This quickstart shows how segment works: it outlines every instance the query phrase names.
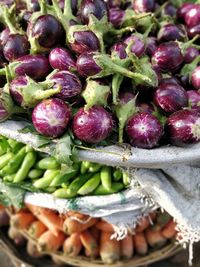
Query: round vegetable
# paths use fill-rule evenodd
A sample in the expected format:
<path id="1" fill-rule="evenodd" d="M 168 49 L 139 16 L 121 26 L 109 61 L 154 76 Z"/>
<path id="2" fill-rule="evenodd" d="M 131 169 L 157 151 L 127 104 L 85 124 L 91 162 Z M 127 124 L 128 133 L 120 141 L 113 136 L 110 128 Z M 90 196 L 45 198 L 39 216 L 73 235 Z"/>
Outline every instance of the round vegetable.
<path id="1" fill-rule="evenodd" d="M 200 141 L 200 115 L 197 111 L 193 110 L 180 110 L 171 115 L 170 116 L 167 120 L 167 130 L 172 143 L 176 145 L 191 144 Z"/>
<path id="2" fill-rule="evenodd" d="M 194 88 L 198 90 L 199 88 L 200 90 L 200 66 L 198 66 L 192 73 L 191 78 L 191 82 Z"/>
<path id="3" fill-rule="evenodd" d="M 176 42 L 170 41 L 172 42 L 163 43 L 157 48 L 153 54 L 152 59 L 152 64 L 158 67 L 161 71 L 166 72 L 173 71 L 177 70 L 183 61 L 183 56 L 181 52 L 181 50 Z"/>
<path id="4" fill-rule="evenodd" d="M 112 130 L 113 126 L 113 122 L 112 115 L 103 108 L 104 107 L 98 106 L 94 106 L 88 110 L 85 110 L 82 108 L 78 111 L 73 119 L 72 127 L 74 135 L 79 139 L 88 143 L 98 143 L 102 141 L 108 137 Z"/>
<path id="5" fill-rule="evenodd" d="M 161 124 L 157 118 L 153 115 L 145 112 L 141 112 L 131 117 L 128 121 L 126 127 L 126 131 L 129 138 L 131 144 L 134 146 L 141 148 L 152 148 L 158 145 L 159 141 L 161 138 L 163 134 L 163 128 Z"/>
<path id="6" fill-rule="evenodd" d="M 49 55 L 49 62 L 52 68 L 60 70 L 67 70 L 76 69 L 76 61 L 74 57 L 69 50 L 68 50 L 64 48 L 56 48 L 52 50 Z"/>
<path id="7" fill-rule="evenodd" d="M 154 0 L 134 0 L 133 3 L 133 9 L 137 12 L 143 13 L 146 12 L 153 12 L 155 9 L 156 5 L 156 1 Z"/>
<path id="8" fill-rule="evenodd" d="M 169 84 L 161 84 L 155 92 L 154 95 L 154 103 L 160 108 L 167 113 L 172 113 L 179 110 L 180 109 L 187 106 L 188 102 L 187 94 L 183 87 L 177 84 L 167 83 Z"/>
<path id="9" fill-rule="evenodd" d="M 94 75 L 102 71 L 102 69 L 98 66 L 93 58 L 94 54 L 95 53 L 82 53 L 78 58 L 76 64 L 78 73 L 82 76 L 84 76 L 86 77 Z"/>
<path id="10" fill-rule="evenodd" d="M 69 107 L 64 101 L 60 99 L 54 98 L 55 99 L 50 99 L 44 100 L 37 105 L 34 109 L 32 115 L 32 121 L 35 128 L 40 134 L 50 137 L 58 137 L 62 135 L 67 128 L 71 116 L 71 112 Z"/>

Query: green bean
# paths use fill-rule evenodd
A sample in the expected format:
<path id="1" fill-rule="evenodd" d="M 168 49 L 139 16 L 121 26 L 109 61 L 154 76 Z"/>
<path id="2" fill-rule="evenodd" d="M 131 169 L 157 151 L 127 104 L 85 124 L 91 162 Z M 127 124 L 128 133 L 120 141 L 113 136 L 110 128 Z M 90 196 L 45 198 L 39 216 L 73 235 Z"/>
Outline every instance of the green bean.
<path id="1" fill-rule="evenodd" d="M 90 165 L 88 171 L 92 173 L 98 172 L 100 169 L 101 167 L 102 166 L 96 163 L 90 163 Z"/>
<path id="2" fill-rule="evenodd" d="M 119 192 L 120 191 L 124 188 L 124 185 L 123 184 L 118 182 L 114 182 L 113 184 L 112 182 L 112 187 L 108 190 L 104 188 L 102 184 L 99 185 L 93 193 L 92 191 L 92 195 L 107 195 Z"/>
<path id="3" fill-rule="evenodd" d="M 87 172 L 90 165 L 90 162 L 86 161 L 82 161 L 80 170 L 81 174 L 85 174 Z"/>
<path id="4" fill-rule="evenodd" d="M 1 156 L 0 157 L 0 169 L 4 168 L 9 162 L 13 156 L 13 153 L 10 152 L 5 154 Z"/>
<path id="5" fill-rule="evenodd" d="M 35 151 L 30 151 L 32 152 L 28 152 L 25 157 L 20 168 L 17 172 L 14 178 L 13 182 L 16 183 L 22 182 L 25 178 L 26 179 L 30 169 L 33 167 L 36 161 L 37 157 L 37 155 Z"/>
<path id="6" fill-rule="evenodd" d="M 0 175 L 6 176 L 4 175 L 12 174 L 16 173 L 22 163 L 23 160 L 27 152 L 27 147 L 25 146 L 23 147 L 22 147 L 16 155 L 12 157 L 6 166 L 0 171 Z"/>
<path id="7" fill-rule="evenodd" d="M 30 170 L 28 174 L 28 178 L 32 179 L 36 179 L 41 177 L 44 172 L 43 170 L 37 169 L 34 169 Z"/>
<path id="8" fill-rule="evenodd" d="M 3 180 L 6 182 L 13 182 L 13 180 L 15 176 L 15 174 L 10 174 L 12 175 L 8 175 L 4 177 L 3 176 Z"/>
<path id="9" fill-rule="evenodd" d="M 127 186 L 130 184 L 130 178 L 128 172 L 123 171 L 122 174 L 123 183 L 126 187 Z"/>
<path id="10" fill-rule="evenodd" d="M 68 190 L 69 189 L 63 188 L 59 188 L 61 189 L 57 189 L 53 194 L 55 197 L 60 198 L 72 198 L 77 195 L 73 193 Z"/>
<path id="11" fill-rule="evenodd" d="M 46 190 L 45 191 L 49 193 L 52 193 L 56 191 L 56 187 L 48 187 L 44 189 Z"/>
<path id="12" fill-rule="evenodd" d="M 73 193 L 77 194 L 77 192 L 92 176 L 92 174 L 88 173 L 84 174 L 83 174 L 78 177 L 74 180 L 72 182 L 69 186 L 68 188 L 71 193 Z"/>
<path id="13" fill-rule="evenodd" d="M 117 169 L 113 172 L 113 179 L 116 183 L 117 182 L 120 180 L 121 180 L 122 176 L 122 174 L 121 170 Z"/>
<path id="14" fill-rule="evenodd" d="M 36 166 L 34 166 L 38 169 L 56 169 L 61 166 L 59 164 L 55 159 L 56 158 L 51 157 L 47 157 L 45 158 L 44 158 L 37 162 Z"/>
<path id="15" fill-rule="evenodd" d="M 92 178 L 91 178 L 78 190 L 78 194 L 82 195 L 86 195 L 92 192 L 97 188 L 100 183 L 100 175 L 101 174 L 97 173 L 93 175 Z"/>
<path id="16" fill-rule="evenodd" d="M 49 175 L 44 176 L 41 178 L 36 180 L 33 184 L 36 188 L 43 189 L 48 188 L 50 185 L 55 176 L 59 174 L 60 170 L 51 170 L 51 173 L 47 174 Z"/>
<path id="17" fill-rule="evenodd" d="M 75 177 L 78 173 L 78 171 L 74 170 L 72 170 L 72 171 L 64 173 L 61 173 L 56 176 L 52 181 L 50 185 L 51 186 L 60 186 L 64 183 L 68 182 L 71 179 Z"/>
<path id="18" fill-rule="evenodd" d="M 103 166 L 100 173 L 101 182 L 104 188 L 108 190 L 111 189 L 112 181 L 111 171 L 111 167 L 105 166 Z"/>

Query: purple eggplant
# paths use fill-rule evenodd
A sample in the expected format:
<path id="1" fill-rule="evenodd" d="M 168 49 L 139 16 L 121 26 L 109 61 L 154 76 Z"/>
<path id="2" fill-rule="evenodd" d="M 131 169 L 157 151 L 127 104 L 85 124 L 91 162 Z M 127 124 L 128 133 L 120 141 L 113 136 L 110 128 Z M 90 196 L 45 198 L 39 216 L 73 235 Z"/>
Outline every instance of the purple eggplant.
<path id="1" fill-rule="evenodd" d="M 2 45 L 6 45 L 4 44 L 6 43 L 8 38 L 10 34 L 10 30 L 7 26 L 0 34 L 0 42 Z"/>
<path id="2" fill-rule="evenodd" d="M 32 108 L 36 106 L 41 100 L 48 98 L 57 93 L 61 92 L 61 88 L 60 85 L 54 86 L 54 88 L 49 88 L 49 85 L 44 83 L 38 83 L 31 79 L 30 77 L 26 76 L 19 76 L 12 80 L 9 87 L 10 94 L 12 98 L 16 103 L 24 108 Z"/>
<path id="3" fill-rule="evenodd" d="M 44 78 L 49 74 L 50 70 L 50 66 L 48 60 L 45 56 L 41 55 L 26 55 L 24 56 L 19 58 L 15 61 L 10 64 L 9 66 L 13 73 L 17 76 L 26 75 L 30 77 L 35 80 L 40 80 Z M 0 75 L 5 75 L 5 69 L 0 69 Z"/>
<path id="4" fill-rule="evenodd" d="M 179 110 L 188 105 L 188 99 L 187 94 L 183 87 L 179 86 L 181 85 L 175 84 L 170 83 L 168 84 L 161 84 L 155 92 L 154 95 L 154 99 L 153 101 L 156 106 L 160 108 L 165 112 L 168 113 L 172 113 Z"/>
<path id="5" fill-rule="evenodd" d="M 147 37 L 146 47 L 146 51 L 145 51 L 147 55 L 151 57 L 156 50 L 158 46 L 157 41 L 158 40 L 154 37 L 149 37 L 148 39 Z"/>
<path id="6" fill-rule="evenodd" d="M 191 63 L 194 59 L 200 55 L 199 50 L 197 48 L 193 47 L 188 47 L 185 52 L 184 57 L 184 62 L 187 64 Z"/>
<path id="7" fill-rule="evenodd" d="M 93 107 L 86 111 L 82 108 L 77 112 L 73 119 L 72 125 L 72 129 L 74 134 L 78 139 L 87 143 L 93 143 L 95 144 L 100 142 L 107 138 L 110 134 L 113 128 L 114 123 L 112 117 L 113 116 L 102 107 L 100 106 L 93 106 Z"/>
<path id="8" fill-rule="evenodd" d="M 124 16 L 125 16 L 125 11 L 117 7 L 113 8 L 109 8 L 108 13 L 110 23 L 111 22 L 114 27 L 118 27 L 122 24 Z"/>
<path id="9" fill-rule="evenodd" d="M 57 87 L 61 86 L 61 92 L 55 95 L 55 97 L 59 98 L 65 101 L 68 101 L 72 99 L 77 96 L 79 96 L 82 90 L 82 86 L 80 81 L 78 77 L 74 74 L 68 71 L 66 71 L 62 70 L 64 71 L 59 71 L 56 73 L 50 76 L 47 81 L 53 82 L 54 84 L 53 88 L 57 88 Z"/>
<path id="10" fill-rule="evenodd" d="M 191 82 L 194 88 L 198 90 L 199 88 L 200 90 L 200 66 L 196 67 L 192 73 L 191 78 Z"/>
<path id="11" fill-rule="evenodd" d="M 129 91 L 125 91 L 124 93 L 124 91 L 120 91 L 119 94 L 119 100 L 121 105 L 127 104 L 127 103 L 135 98 L 135 94 L 133 94 L 133 93 Z"/>
<path id="12" fill-rule="evenodd" d="M 127 58 L 126 47 L 126 45 L 124 43 L 120 42 L 115 44 L 111 47 L 111 54 L 113 55 L 117 55 L 117 57 L 121 58 L 119 59 L 123 59 Z"/>
<path id="13" fill-rule="evenodd" d="M 102 70 L 103 69 L 99 66 L 97 64 L 93 58 L 94 54 L 95 53 L 82 53 L 78 58 L 76 64 L 77 70 L 80 75 L 85 77 L 92 76 L 101 72 Z"/>
<path id="14" fill-rule="evenodd" d="M 155 111 L 154 107 L 151 103 L 147 103 L 143 102 L 141 103 L 140 103 L 136 106 L 138 107 L 140 112 L 143 112 L 151 114 Z"/>
<path id="15" fill-rule="evenodd" d="M 176 42 L 171 41 L 171 42 L 164 43 L 159 45 L 155 52 L 153 53 L 152 60 L 152 64 L 157 67 L 162 71 L 165 72 L 174 71 L 178 69 L 182 63 L 183 61 L 183 56 L 180 48 Z"/>
<path id="16" fill-rule="evenodd" d="M 55 98 L 51 99 L 48 99 L 44 100 L 37 105 L 34 109 L 32 115 L 32 121 L 35 128 L 39 133 L 45 136 L 52 137 L 58 137 L 62 135 L 66 130 L 68 126 L 71 116 L 71 112 L 70 108 L 63 100 Z"/>
<path id="17" fill-rule="evenodd" d="M 191 90 L 187 91 L 187 92 L 189 104 L 190 107 L 193 108 L 200 108 L 200 92 L 199 92 L 195 90 Z"/>
<path id="18" fill-rule="evenodd" d="M 195 26 L 199 24 L 200 22 L 200 5 L 198 4 L 194 5 L 185 15 L 184 20 L 185 18 L 185 24 L 190 28 Z"/>
<path id="19" fill-rule="evenodd" d="M 94 15 L 99 21 L 105 15 L 107 15 L 107 7 L 106 3 L 102 0 L 82 0 L 81 3 L 80 10 L 79 8 L 79 13 L 81 20 L 82 23 L 84 24 L 88 24 L 89 20 L 89 16 L 90 14 Z"/>
<path id="20" fill-rule="evenodd" d="M 113 8 L 120 7 L 122 3 L 122 0 L 105 0 L 105 2 L 107 2 L 109 8 Z"/>
<path id="21" fill-rule="evenodd" d="M 0 43 L 0 68 L 3 68 L 7 62 L 4 56 L 3 51 L 3 47 Z"/>
<path id="22" fill-rule="evenodd" d="M 169 136 L 172 143 L 172 144 L 179 145 L 189 144 L 196 143 L 200 141 L 200 114 L 195 110 L 189 110 L 185 109 L 187 110 L 181 110 L 176 112 L 169 116 L 167 120 L 167 131 Z"/>
<path id="23" fill-rule="evenodd" d="M 127 46 L 131 43 L 133 43 L 131 47 L 131 52 L 135 54 L 137 57 L 141 57 L 144 54 L 145 50 L 145 45 L 143 41 L 137 36 L 133 34 L 133 35 L 130 36 L 125 39 L 124 42 Z"/>
<path id="24" fill-rule="evenodd" d="M 73 51 L 77 54 L 81 54 L 85 52 L 93 52 L 100 51 L 100 44 L 98 39 L 96 35 L 91 31 L 75 31 L 73 34 L 73 42 L 70 42 L 70 46 Z"/>
<path id="25" fill-rule="evenodd" d="M 175 17 L 177 12 L 177 10 L 175 6 L 170 3 L 169 3 L 165 5 L 162 11 L 162 15 L 171 17 Z"/>
<path id="26" fill-rule="evenodd" d="M 137 12 L 139 13 L 152 12 L 155 10 L 156 5 L 156 1 L 154 0 L 134 0 L 133 3 L 133 9 Z"/>
<path id="27" fill-rule="evenodd" d="M 40 6 L 38 0 L 30 0 L 29 5 L 30 11 L 35 12 L 40 10 Z"/>
<path id="28" fill-rule="evenodd" d="M 54 16 L 50 15 L 42 15 L 37 19 L 31 27 L 31 36 L 36 38 L 41 46 L 46 48 L 50 48 L 54 46 L 60 42 L 63 36 L 63 29 L 61 24 L 60 23 Z"/>
<path id="29" fill-rule="evenodd" d="M 166 42 L 178 40 L 179 41 L 184 41 L 186 38 L 186 32 L 183 26 L 179 25 L 172 24 L 170 23 L 171 24 L 166 24 L 163 26 L 161 28 L 158 33 L 158 34 L 157 38 L 159 42 Z"/>
<path id="30" fill-rule="evenodd" d="M 160 140 L 163 135 L 163 127 L 157 118 L 153 115 L 145 112 L 142 112 L 132 116 L 128 121 L 126 127 L 126 132 L 129 138 L 130 142 L 130 144 L 136 147 L 141 148 L 152 148 L 158 145 L 158 144 Z"/>
<path id="31" fill-rule="evenodd" d="M 77 3 L 78 5 L 77 0 L 71 0 L 71 6 L 73 14 L 76 14 L 77 12 Z M 64 10 L 65 0 L 59 0 L 59 7 L 63 10 Z"/>
<path id="32" fill-rule="evenodd" d="M 186 15 L 195 5 L 193 3 L 189 3 L 189 2 L 187 3 L 183 3 L 177 10 L 177 18 L 184 20 Z"/>
<path id="33" fill-rule="evenodd" d="M 179 85 L 177 86 L 181 85 L 180 81 L 175 77 L 167 77 L 169 78 L 164 78 L 160 80 L 160 85 L 164 85 L 168 84 Z"/>
<path id="34" fill-rule="evenodd" d="M 5 57 L 8 61 L 13 61 L 20 57 L 21 57 L 29 53 L 29 50 L 30 46 L 27 38 L 25 35 L 15 34 L 10 34 L 3 48 L 3 52 Z"/>
<path id="35" fill-rule="evenodd" d="M 49 55 L 49 62 L 52 68 L 60 70 L 71 70 L 76 69 L 76 60 L 74 56 L 72 55 L 70 51 L 64 48 L 56 48 L 52 50 Z"/>
<path id="36" fill-rule="evenodd" d="M 200 24 L 198 24 L 190 28 L 189 27 L 187 31 L 188 33 L 188 37 L 191 38 L 195 37 L 195 36 L 200 34 Z"/>

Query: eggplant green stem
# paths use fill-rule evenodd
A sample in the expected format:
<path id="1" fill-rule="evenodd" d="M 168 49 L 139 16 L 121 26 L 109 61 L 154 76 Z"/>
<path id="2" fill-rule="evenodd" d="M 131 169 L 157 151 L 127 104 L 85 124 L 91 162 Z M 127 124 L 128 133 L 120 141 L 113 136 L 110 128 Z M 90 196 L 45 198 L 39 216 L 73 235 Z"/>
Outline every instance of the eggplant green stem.
<path id="1" fill-rule="evenodd" d="M 7 7 L 3 6 L 0 6 L 3 8 L 3 12 L 4 20 L 6 25 L 9 29 L 11 33 L 15 34 L 19 33 L 11 22 L 10 19 L 9 13 L 9 9 Z"/>
<path id="2" fill-rule="evenodd" d="M 36 94 L 35 99 L 40 100 L 42 100 L 48 98 L 53 95 L 59 93 L 61 90 L 61 86 L 57 86 L 59 87 L 55 89 L 42 90 L 37 91 L 37 96 Z"/>
<path id="3" fill-rule="evenodd" d="M 46 15 L 47 14 L 47 10 L 46 1 L 44 0 L 38 0 L 40 6 L 41 12 L 42 14 Z"/>

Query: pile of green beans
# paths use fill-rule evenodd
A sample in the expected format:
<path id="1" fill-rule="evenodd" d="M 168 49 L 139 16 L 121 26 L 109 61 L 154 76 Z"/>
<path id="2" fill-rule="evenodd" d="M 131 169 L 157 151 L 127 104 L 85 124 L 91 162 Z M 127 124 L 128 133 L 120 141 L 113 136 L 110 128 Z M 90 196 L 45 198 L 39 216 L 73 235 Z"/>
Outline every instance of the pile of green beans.
<path id="1" fill-rule="evenodd" d="M 130 180 L 128 173 L 114 167 L 99 165 L 101 164 L 93 163 L 87 161 L 77 162 L 70 166 L 64 166 L 58 163 L 55 158 L 33 150 L 30 146 L 19 143 L 17 141 L 3 137 L 0 137 L 0 177 L 6 182 L 16 183 L 21 184 L 28 181 L 37 189 L 39 189 L 45 192 L 52 193 L 55 197 L 62 198 L 72 198 L 77 196 L 92 195 L 106 195 L 116 193 L 129 186 Z"/>

